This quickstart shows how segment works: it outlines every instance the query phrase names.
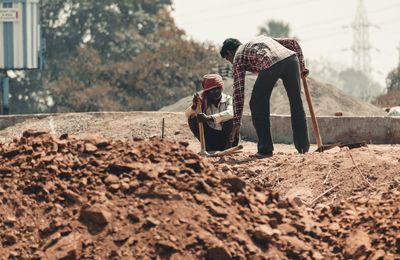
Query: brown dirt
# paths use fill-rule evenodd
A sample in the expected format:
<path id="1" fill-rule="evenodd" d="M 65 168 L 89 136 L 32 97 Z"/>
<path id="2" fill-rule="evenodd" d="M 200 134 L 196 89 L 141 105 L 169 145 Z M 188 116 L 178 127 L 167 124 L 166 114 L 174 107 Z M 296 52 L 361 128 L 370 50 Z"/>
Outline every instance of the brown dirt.
<path id="1" fill-rule="evenodd" d="M 97 114 L 54 115 L 40 120 L 28 120 L 0 131 L 3 142 L 0 147 L 0 242 L 0 259 L 64 259 L 134 259 L 165 258 L 178 259 L 252 259 L 361 258 L 379 259 L 382 254 L 389 259 L 400 256 L 400 214 L 398 207 L 400 200 L 399 184 L 400 160 L 399 146 L 375 145 L 350 151 L 337 148 L 325 153 L 296 154 L 293 146 L 276 144 L 276 156 L 261 160 L 249 160 L 249 155 L 255 152 L 255 144 L 246 142 L 244 152 L 221 158 L 201 158 L 196 153 L 200 147 L 184 126 L 183 114 L 138 113 L 112 113 L 107 115 Z M 166 140 L 152 139 L 136 139 L 160 135 L 161 118 L 166 118 Z M 28 128 L 52 132 L 56 135 L 29 131 L 22 134 Z M 330 189 L 326 195 L 319 196 Z"/>
<path id="2" fill-rule="evenodd" d="M 221 170 L 240 176 L 248 182 L 272 189 L 287 197 L 300 197 L 304 202 L 309 203 L 317 196 L 335 185 L 339 185 L 333 192 L 318 201 L 331 204 L 355 194 L 362 194 L 367 196 L 385 190 L 400 181 L 400 165 L 399 146 L 373 146 L 356 149 L 337 148 L 323 153 L 312 153 L 304 156 L 291 151 L 284 151 L 291 148 L 278 146 L 278 152 L 271 158 L 260 160 L 249 158 L 250 152 L 229 156 L 220 159 L 206 158 L 216 165 L 220 165 Z"/>
<path id="3" fill-rule="evenodd" d="M 311 78 L 308 78 L 308 83 L 315 113 L 318 116 L 333 116 L 337 112 L 342 112 L 343 116 L 383 116 L 386 114 L 383 109 L 366 102 L 364 102 L 348 95 L 342 91 L 329 84 L 326 85 Z M 289 115 L 290 111 L 289 102 L 285 90 L 281 81 L 278 81 L 277 85 L 273 91 L 270 101 L 270 108 L 271 114 L 280 115 Z M 192 96 L 188 96 L 175 103 L 161 109 L 161 111 L 168 111 L 181 112 L 191 105 Z M 252 88 L 257 76 L 251 75 L 246 76 L 245 101 L 244 114 L 250 114 L 250 111 L 248 103 L 250 100 Z M 232 95 L 232 87 L 233 83 L 232 79 L 227 79 L 225 82 L 225 92 Z M 308 116 L 309 113 L 305 97 L 303 92 L 302 97 L 305 110 Z"/>

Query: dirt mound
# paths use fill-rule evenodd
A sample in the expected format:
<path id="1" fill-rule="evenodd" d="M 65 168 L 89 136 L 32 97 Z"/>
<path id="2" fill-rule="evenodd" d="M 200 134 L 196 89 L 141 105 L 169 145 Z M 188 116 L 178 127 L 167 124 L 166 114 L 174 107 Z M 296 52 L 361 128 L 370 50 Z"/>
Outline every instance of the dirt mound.
<path id="1" fill-rule="evenodd" d="M 330 238 L 337 237 L 342 241 L 340 243 L 343 247 L 343 251 L 345 258 L 361 259 L 365 256 L 369 255 L 369 259 L 393 259 L 395 255 L 400 258 L 400 237 L 398 220 L 400 219 L 400 211 L 398 205 L 400 205 L 400 191 L 398 190 L 385 193 L 380 196 L 369 198 L 362 196 L 346 201 L 341 201 L 338 205 L 330 207 L 326 206 L 315 212 L 320 222 L 321 231 L 326 231 L 330 234 Z M 370 254 L 366 253 L 372 249 L 371 248 L 375 249 Z M 332 248 L 333 251 L 341 249 L 338 248 Z"/>
<path id="2" fill-rule="evenodd" d="M 308 210 L 299 200 L 281 199 L 278 194 L 248 185 L 238 177 L 226 175 L 186 148 L 188 144 L 155 139 L 136 139 L 115 141 L 100 137 L 90 137 L 79 139 L 65 134 L 58 138 L 44 132 L 26 131 L 22 137 L 0 146 L 0 205 L 2 209 L 0 216 L 0 255 L 6 259 L 77 259 L 96 257 L 102 259 L 146 259 L 158 257 L 162 259 L 234 259 L 309 258 L 319 259 L 345 256 L 351 258 L 381 255 L 383 249 L 386 254 L 400 253 L 400 239 L 397 234 L 400 227 L 398 205 L 400 201 L 400 192 L 387 193 L 380 199 L 358 200 L 352 205 L 344 202 L 334 207 L 325 207 L 317 211 Z M 355 227 L 359 228 L 359 232 L 353 233 Z"/>
<path id="3" fill-rule="evenodd" d="M 338 147 L 321 153 L 310 153 L 305 156 L 293 153 L 291 145 L 283 148 L 271 158 L 256 161 L 248 156 L 252 153 L 246 152 L 232 156 L 219 159 L 207 158 L 216 168 L 228 174 L 234 174 L 249 183 L 279 192 L 283 197 L 300 197 L 305 203 L 309 204 L 320 194 L 339 184 L 332 192 L 323 197 L 318 201 L 328 204 L 333 204 L 339 200 L 348 198 L 357 193 L 361 193 L 367 197 L 373 194 L 377 194 L 388 189 L 395 184 L 400 183 L 399 146 L 378 146 L 368 145 L 370 146 L 350 150 Z"/>
<path id="4" fill-rule="evenodd" d="M 384 116 L 386 113 L 381 109 L 371 104 L 350 96 L 331 85 L 326 85 L 311 78 L 308 78 L 308 83 L 313 104 L 314 110 L 317 116 L 333 116 L 337 112 L 342 112 L 344 116 Z M 289 115 L 290 111 L 289 102 L 285 90 L 281 81 L 278 81 L 277 85 L 274 90 L 270 101 L 271 105 L 270 109 L 272 114 L 279 115 Z M 192 96 L 188 96 L 169 106 L 162 108 L 161 111 L 172 111 L 176 112 L 183 111 L 190 106 L 192 100 Z M 245 100 L 245 104 L 244 113 L 250 114 L 249 104 L 252 88 L 256 79 L 256 75 L 246 75 Z M 232 79 L 227 79 L 225 82 L 225 92 L 232 95 L 232 89 L 233 83 Z M 302 96 L 305 109 L 307 114 L 309 113 L 305 97 L 303 92 Z"/>

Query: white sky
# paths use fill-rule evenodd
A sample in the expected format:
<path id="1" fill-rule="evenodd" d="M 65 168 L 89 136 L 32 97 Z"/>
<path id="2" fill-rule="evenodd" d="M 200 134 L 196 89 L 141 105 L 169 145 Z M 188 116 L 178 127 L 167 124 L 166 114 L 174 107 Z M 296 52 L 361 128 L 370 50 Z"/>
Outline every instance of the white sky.
<path id="1" fill-rule="evenodd" d="M 173 15 L 178 26 L 186 31 L 189 36 L 198 41 L 210 41 L 220 46 L 225 38 L 233 37 L 245 42 L 257 35 L 259 26 L 264 25 L 266 21 L 272 19 L 289 23 L 291 30 L 291 34 L 299 38 L 306 60 L 310 60 L 323 58 L 347 66 L 352 66 L 352 53 L 350 49 L 353 42 L 353 29 L 343 27 L 352 25 L 356 14 L 357 0 L 213 0 L 174 0 L 174 10 Z M 400 0 L 364 0 L 368 18 L 372 24 L 379 26 L 379 28 L 373 27 L 369 29 L 371 45 L 378 50 L 371 50 L 371 62 L 374 78 L 384 85 L 384 81 L 389 71 L 396 67 L 399 61 L 400 31 Z"/>

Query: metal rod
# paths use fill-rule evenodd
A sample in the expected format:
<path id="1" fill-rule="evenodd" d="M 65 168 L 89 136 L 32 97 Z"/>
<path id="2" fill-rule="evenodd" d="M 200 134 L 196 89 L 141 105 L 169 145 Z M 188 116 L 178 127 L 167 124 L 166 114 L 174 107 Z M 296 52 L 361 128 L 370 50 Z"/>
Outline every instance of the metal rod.
<path id="1" fill-rule="evenodd" d="M 0 109 L 0 114 L 3 115 L 3 81 L 4 73 L 2 70 L 0 73 L 0 104 L 1 102 Z"/>
<path id="2" fill-rule="evenodd" d="M 164 139 L 165 127 L 165 118 L 162 118 L 162 133 L 161 138 Z"/>
<path id="3" fill-rule="evenodd" d="M 1 101 L 1 114 L 4 115 L 8 115 L 9 113 L 9 78 L 6 71 L 2 71 L 0 74 L 0 83 Z"/>
<path id="4" fill-rule="evenodd" d="M 8 115 L 9 113 L 9 77 L 7 76 L 3 78 L 3 88 L 2 86 L 3 93 L 2 98 L 3 96 L 3 115 Z"/>

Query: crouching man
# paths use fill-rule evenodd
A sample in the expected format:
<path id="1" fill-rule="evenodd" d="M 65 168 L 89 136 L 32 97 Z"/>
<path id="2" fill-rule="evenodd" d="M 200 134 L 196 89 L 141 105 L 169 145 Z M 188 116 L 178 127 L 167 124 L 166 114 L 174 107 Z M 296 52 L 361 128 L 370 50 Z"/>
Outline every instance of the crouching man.
<path id="1" fill-rule="evenodd" d="M 222 77 L 217 74 L 208 74 L 203 77 L 202 85 L 203 89 L 202 94 L 196 93 L 194 96 L 192 105 L 185 111 L 188 121 L 189 127 L 197 139 L 199 139 L 199 122 L 203 123 L 204 129 L 206 151 L 221 151 L 231 147 L 229 140 L 230 134 L 233 128 L 233 101 L 232 97 L 223 93 L 224 83 Z M 232 144 L 234 146 L 238 145 L 239 139 L 238 137 Z"/>

